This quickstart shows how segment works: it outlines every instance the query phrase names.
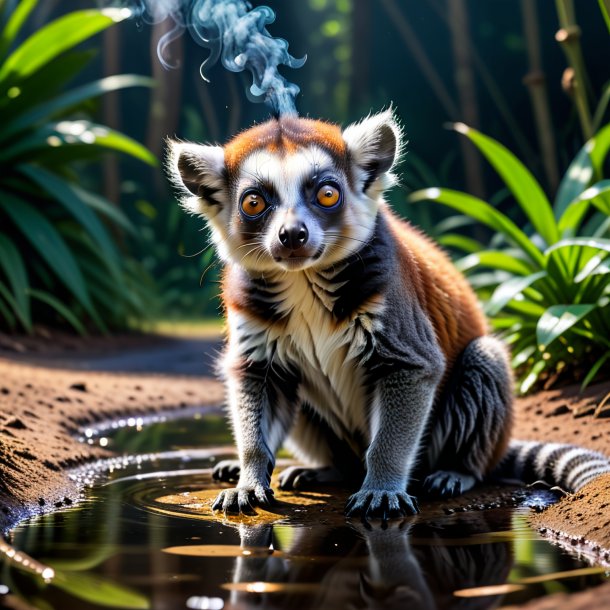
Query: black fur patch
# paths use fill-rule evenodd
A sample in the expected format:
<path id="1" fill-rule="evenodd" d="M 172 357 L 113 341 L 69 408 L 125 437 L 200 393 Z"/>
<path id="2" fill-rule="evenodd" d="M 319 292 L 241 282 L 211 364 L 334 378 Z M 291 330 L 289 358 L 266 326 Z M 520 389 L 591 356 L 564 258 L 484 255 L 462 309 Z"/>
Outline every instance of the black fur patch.
<path id="1" fill-rule="evenodd" d="M 347 318 L 365 302 L 376 294 L 381 293 L 388 282 L 388 262 L 392 257 L 391 247 L 385 224 L 380 215 L 378 215 L 374 232 L 370 241 L 359 250 L 341 263 L 342 269 L 332 277 L 332 282 L 338 284 L 345 283 L 332 292 L 336 299 L 332 313 L 339 321 Z M 332 272 L 328 269 L 325 273 Z"/>
<path id="2" fill-rule="evenodd" d="M 275 322 L 280 320 L 286 315 L 279 311 L 279 307 L 283 300 L 278 293 L 278 283 L 262 278 L 252 278 L 244 274 L 243 302 L 247 310 L 259 318 Z"/>

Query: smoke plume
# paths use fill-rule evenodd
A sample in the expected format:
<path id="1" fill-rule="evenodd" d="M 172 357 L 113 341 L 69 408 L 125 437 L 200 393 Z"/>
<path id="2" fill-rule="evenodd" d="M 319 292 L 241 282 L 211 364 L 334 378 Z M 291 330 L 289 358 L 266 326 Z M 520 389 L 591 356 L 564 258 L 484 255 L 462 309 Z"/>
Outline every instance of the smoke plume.
<path id="1" fill-rule="evenodd" d="M 200 68 L 202 77 L 208 82 L 208 70 L 220 60 L 223 66 L 233 72 L 250 71 L 253 79 L 249 92 L 251 101 L 265 101 L 276 115 L 296 114 L 295 99 L 300 90 L 297 85 L 288 81 L 278 71 L 278 66 L 283 65 L 293 68 L 299 68 L 306 62 L 306 56 L 298 59 L 289 54 L 287 40 L 272 37 L 266 27 L 276 19 L 272 9 L 266 6 L 253 7 L 246 0 L 132 0 L 136 3 L 135 12 L 138 17 L 146 21 L 157 23 L 168 18 L 172 19 L 175 26 L 158 41 L 157 53 L 162 64 L 167 68 L 173 67 L 165 59 L 167 46 L 187 29 L 198 44 L 209 49 L 209 55 Z"/>

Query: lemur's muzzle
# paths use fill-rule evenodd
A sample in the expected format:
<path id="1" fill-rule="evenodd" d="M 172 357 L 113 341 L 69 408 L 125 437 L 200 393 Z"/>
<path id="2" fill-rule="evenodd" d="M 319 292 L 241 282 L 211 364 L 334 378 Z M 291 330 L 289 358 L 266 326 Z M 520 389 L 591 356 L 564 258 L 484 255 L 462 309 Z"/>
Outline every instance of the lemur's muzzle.
<path id="1" fill-rule="evenodd" d="M 303 247 L 307 243 L 309 236 L 309 232 L 306 226 L 303 222 L 298 221 L 294 223 L 282 225 L 279 231 L 278 236 L 280 243 L 285 247 L 295 251 Z"/>

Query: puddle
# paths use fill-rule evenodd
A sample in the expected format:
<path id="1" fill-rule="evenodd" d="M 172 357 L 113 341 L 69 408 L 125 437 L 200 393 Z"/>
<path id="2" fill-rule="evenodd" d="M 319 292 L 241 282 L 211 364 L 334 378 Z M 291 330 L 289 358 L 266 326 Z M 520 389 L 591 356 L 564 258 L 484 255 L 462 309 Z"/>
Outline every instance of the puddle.
<path id="1" fill-rule="evenodd" d="M 74 507 L 24 522 L 10 533 L 13 547 L 54 572 L 54 577 L 46 580 L 11 560 L 0 565 L 0 597 L 15 607 L 40 609 L 151 608 L 158 610 L 248 608 L 333 609 L 349 608 L 480 609 L 516 604 L 554 592 L 583 590 L 607 579 L 604 568 L 588 564 L 542 539 L 526 525 L 527 505 L 550 502 L 548 491 L 507 490 L 504 501 L 517 506 L 463 511 L 465 505 L 481 508 L 481 491 L 449 509 L 447 503 L 422 504 L 422 515 L 384 529 L 346 521 L 341 512 L 347 493 L 341 489 L 297 494 L 276 494 L 280 502 L 274 512 L 261 512 L 258 517 L 220 521 L 209 510 L 209 502 L 219 488 L 210 478 L 215 461 L 229 456 L 228 434 L 220 415 L 192 415 L 187 419 L 100 428 L 85 436 L 86 441 L 99 442 L 132 456 L 101 462 L 73 472 L 81 481 L 97 482 L 86 494 L 86 499 Z"/>

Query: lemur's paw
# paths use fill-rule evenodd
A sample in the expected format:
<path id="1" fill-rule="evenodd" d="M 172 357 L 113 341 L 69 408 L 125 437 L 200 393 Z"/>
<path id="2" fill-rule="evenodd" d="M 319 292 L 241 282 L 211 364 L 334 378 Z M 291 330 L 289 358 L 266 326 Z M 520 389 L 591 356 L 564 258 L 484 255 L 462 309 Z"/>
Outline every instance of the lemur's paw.
<path id="1" fill-rule="evenodd" d="M 239 478 L 241 469 L 239 460 L 222 460 L 215 465 L 213 471 L 212 476 L 214 480 L 226 482 L 236 482 Z"/>
<path id="2" fill-rule="evenodd" d="M 331 467 L 309 468 L 292 466 L 287 468 L 280 473 L 279 478 L 279 487 L 283 490 L 300 490 L 309 489 L 315 486 L 332 484 L 341 482 L 343 478 L 339 471 Z"/>
<path id="3" fill-rule="evenodd" d="M 476 479 L 471 475 L 450 471 L 443 471 L 441 470 L 429 475 L 424 481 L 422 488 L 424 493 L 429 496 L 444 499 L 454 497 L 466 492 L 475 485 Z"/>
<path id="4" fill-rule="evenodd" d="M 360 490 L 354 494 L 349 498 L 345 508 L 345 514 L 349 517 L 360 517 L 365 523 L 369 519 L 373 519 L 378 518 L 382 520 L 382 525 L 387 523 L 389 519 L 401 518 L 406 516 L 415 514 L 419 512 L 419 508 L 415 497 L 411 496 L 405 492 L 376 490 Z"/>
<path id="5" fill-rule="evenodd" d="M 272 489 L 258 485 L 253 488 L 237 488 L 222 490 L 212 505 L 212 511 L 222 510 L 226 514 L 239 514 L 252 515 L 256 514 L 254 509 L 256 506 L 269 507 L 275 502 L 274 493 Z"/>

